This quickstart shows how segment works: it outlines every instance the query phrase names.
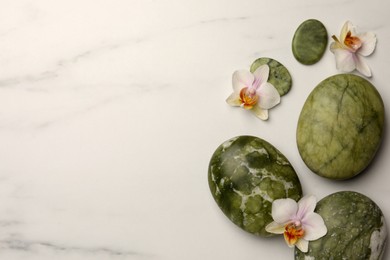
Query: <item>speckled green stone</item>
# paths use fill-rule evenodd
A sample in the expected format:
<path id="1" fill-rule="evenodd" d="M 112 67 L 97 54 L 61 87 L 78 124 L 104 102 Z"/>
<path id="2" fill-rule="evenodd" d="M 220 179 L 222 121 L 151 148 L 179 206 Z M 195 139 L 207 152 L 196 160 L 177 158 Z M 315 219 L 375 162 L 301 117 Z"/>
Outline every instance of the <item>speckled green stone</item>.
<path id="1" fill-rule="evenodd" d="M 227 217 L 234 223 L 246 231 L 261 236 L 269 236 L 273 235 L 265 231 L 265 226 L 273 221 L 271 214 L 272 203 L 275 199 L 284 198 L 291 198 L 295 200 L 300 200 L 302 193 L 301 186 L 298 178 L 293 168 L 285 156 L 269 143 L 259 138 L 251 136 L 240 136 L 231 139 L 220 145 L 214 153 L 210 161 L 208 173 L 208 180 L 211 193 L 218 205 Z"/>
<path id="2" fill-rule="evenodd" d="M 268 81 L 269 82 L 276 88 L 280 96 L 282 96 L 288 93 L 292 85 L 292 79 L 290 74 L 286 67 L 279 62 L 273 59 L 264 57 L 258 59 L 253 62 L 249 70 L 253 73 L 259 66 L 267 64 L 269 66 L 270 70 Z"/>
<path id="3" fill-rule="evenodd" d="M 340 74 L 328 78 L 323 81 L 311 92 L 304 105 L 299 118 L 297 130 L 297 143 L 300 155 L 308 167 L 315 173 L 321 176 L 332 179 L 348 179 L 358 174 L 366 168 L 373 158 L 382 140 L 384 120 L 384 105 L 380 95 L 373 85 L 364 78 L 350 74 Z"/>
<path id="4" fill-rule="evenodd" d="M 310 19 L 303 22 L 297 29 L 293 37 L 292 45 L 292 49 L 294 57 L 301 63 L 306 65 L 310 65 L 315 63 L 319 61 L 323 55 L 325 51 L 328 41 L 328 36 L 327 31 L 325 27 L 320 21 L 314 19 Z"/>
<path id="5" fill-rule="evenodd" d="M 385 249 L 387 234 L 387 230 L 383 214 L 378 206 L 369 198 L 357 192 L 344 191 L 329 195 L 323 199 L 318 203 L 315 211 L 322 216 L 328 231 L 326 235 L 318 240 L 309 242 L 309 251 L 303 254 L 299 249 L 295 249 L 295 260 L 321 260 L 325 259 L 342 260 L 381 260 Z"/>

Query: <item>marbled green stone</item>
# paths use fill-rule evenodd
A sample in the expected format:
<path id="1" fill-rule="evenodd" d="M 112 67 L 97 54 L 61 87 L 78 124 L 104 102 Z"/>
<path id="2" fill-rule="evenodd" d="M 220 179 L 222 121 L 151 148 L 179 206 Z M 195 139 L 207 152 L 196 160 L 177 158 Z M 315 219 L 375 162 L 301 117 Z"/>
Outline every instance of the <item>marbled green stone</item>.
<path id="1" fill-rule="evenodd" d="M 292 85 L 292 79 L 290 74 L 286 67 L 284 66 L 279 62 L 273 59 L 264 57 L 258 59 L 253 62 L 249 70 L 253 73 L 259 66 L 267 64 L 269 66 L 270 70 L 268 81 L 269 82 L 277 89 L 278 93 L 282 96 L 289 92 L 290 89 Z"/>
<path id="2" fill-rule="evenodd" d="M 318 203 L 315 211 L 322 216 L 328 231 L 325 236 L 317 240 L 309 242 L 309 249 L 307 253 L 302 253 L 299 249 L 295 249 L 295 260 L 321 260 L 325 259 L 340 260 L 348 259 L 355 260 L 378 260 L 382 259 L 386 244 L 387 230 L 383 214 L 378 206 L 369 198 L 357 192 L 344 191 L 329 195 L 323 199 Z"/>
<path id="3" fill-rule="evenodd" d="M 300 155 L 308 167 L 315 173 L 321 176 L 333 179 L 348 179 L 358 174 L 368 166 L 380 145 L 382 139 L 384 122 L 384 105 L 380 95 L 373 85 L 364 78 L 350 74 L 340 74 L 328 78 L 323 81 L 311 92 L 304 105 L 299 118 L 297 130 L 297 143 Z"/>
<path id="4" fill-rule="evenodd" d="M 269 143 L 259 138 L 251 136 L 240 136 L 231 139 L 220 145 L 214 153 L 210 161 L 208 173 L 208 180 L 210 189 L 213 196 L 218 205 L 227 217 L 234 223 L 243 229 L 251 233 L 262 236 L 269 236 L 273 235 L 265 231 L 265 226 L 273 221 L 271 214 L 272 203 L 275 199 L 284 198 L 291 198 L 295 200 L 300 200 L 302 193 L 301 186 L 298 178 L 293 168 L 285 156 Z"/>
<path id="5" fill-rule="evenodd" d="M 323 55 L 325 51 L 328 41 L 328 36 L 327 31 L 325 27 L 320 21 L 314 19 L 310 19 L 303 22 L 297 29 L 293 37 L 292 45 L 292 49 L 294 57 L 301 63 L 306 65 L 310 65 L 315 63 L 319 61 Z"/>

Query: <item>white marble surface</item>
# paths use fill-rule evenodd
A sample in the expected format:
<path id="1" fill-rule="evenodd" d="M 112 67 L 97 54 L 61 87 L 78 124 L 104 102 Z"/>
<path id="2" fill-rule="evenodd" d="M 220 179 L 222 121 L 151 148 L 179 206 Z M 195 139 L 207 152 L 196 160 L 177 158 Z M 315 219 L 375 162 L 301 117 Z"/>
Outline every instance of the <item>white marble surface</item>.
<path id="1" fill-rule="evenodd" d="M 324 23 L 330 35 L 339 33 L 344 21 L 351 20 L 363 31 L 374 31 L 378 38 L 376 53 L 367 59 L 374 76 L 370 80 L 381 93 L 387 112 L 390 99 L 389 73 L 390 57 L 390 2 L 386 0 L 312 0 L 251 1 L 243 0 L 159 0 L 74 0 L 62 1 L 40 0 L 0 0 L 0 259 L 14 260 L 109 259 L 190 259 L 293 259 L 293 251 L 285 245 L 282 238 L 262 239 L 246 233 L 235 226 L 222 214 L 210 194 L 207 181 L 207 169 L 210 157 L 218 145 L 233 136 L 249 134 L 264 138 L 283 152 L 293 165 L 301 180 L 305 194 L 315 194 L 319 199 L 338 190 L 354 190 L 370 196 L 381 208 L 390 223 L 389 187 L 390 145 L 386 127 L 383 143 L 372 164 L 360 177 L 344 182 L 329 181 L 312 174 L 299 156 L 295 140 L 295 130 L 300 110 L 309 92 L 323 79 L 337 73 L 333 55 L 328 49 L 320 62 L 312 66 L 301 66 L 291 54 L 291 40 L 296 27 L 306 19 L 315 18 Z M 274 58 L 283 63 L 291 72 L 294 82 L 291 92 L 282 98 L 282 103 L 270 112 L 270 121 L 264 122 L 240 109 L 229 107 L 224 101 L 231 91 L 231 76 L 234 70 L 248 68 L 252 61 L 263 56 Z M 388 249 L 384 259 L 390 257 Z"/>

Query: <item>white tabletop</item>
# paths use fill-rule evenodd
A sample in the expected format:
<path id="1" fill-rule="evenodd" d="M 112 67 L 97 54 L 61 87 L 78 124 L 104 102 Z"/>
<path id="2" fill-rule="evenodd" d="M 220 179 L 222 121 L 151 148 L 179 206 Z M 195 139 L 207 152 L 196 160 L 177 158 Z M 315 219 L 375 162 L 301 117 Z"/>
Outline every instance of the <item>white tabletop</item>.
<path id="1" fill-rule="evenodd" d="M 345 21 L 350 20 L 362 31 L 376 32 L 378 43 L 375 53 L 366 59 L 373 72 L 372 82 L 381 94 L 387 111 L 390 98 L 389 72 L 390 58 L 390 2 L 386 0 L 323 0 L 311 1 L 181 0 L 70 0 L 66 1 L 34 0 L 13 1 L 1 0 L 0 14 L 0 259 L 15 260 L 109 259 L 214 260 L 293 259 L 293 250 L 286 246 L 282 237 L 267 239 L 257 237 L 240 230 L 224 216 L 210 194 L 207 179 L 208 163 L 213 152 L 225 140 L 238 135 L 254 135 L 269 141 L 288 158 L 299 176 L 305 194 L 314 194 L 320 199 L 336 191 L 349 190 L 361 192 L 376 201 L 390 223 L 390 178 L 389 171 L 390 142 L 386 125 L 382 145 L 372 163 L 359 177 L 346 181 L 329 181 L 310 172 L 299 155 L 295 138 L 298 116 L 308 94 L 322 80 L 337 73 L 334 57 L 328 48 L 320 62 L 311 66 L 300 65 L 292 56 L 291 43 L 295 29 L 306 19 L 315 18 L 323 22 L 329 33 L 338 35 Z M 278 106 L 270 111 L 270 119 L 265 122 L 238 108 L 232 108 L 224 102 L 232 90 L 231 77 L 236 69 L 249 69 L 250 64 L 259 57 L 270 57 L 279 61 L 289 69 L 293 79 L 293 87 Z M 388 249 L 384 259 L 388 259 L 390 254 Z"/>

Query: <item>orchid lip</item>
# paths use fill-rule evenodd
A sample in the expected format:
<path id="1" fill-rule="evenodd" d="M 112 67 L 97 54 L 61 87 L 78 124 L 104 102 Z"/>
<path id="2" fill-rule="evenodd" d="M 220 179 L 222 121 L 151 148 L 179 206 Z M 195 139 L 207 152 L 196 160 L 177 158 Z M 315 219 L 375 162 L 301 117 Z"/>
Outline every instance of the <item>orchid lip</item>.
<path id="1" fill-rule="evenodd" d="M 355 52 L 356 51 L 362 46 L 362 42 L 361 42 L 360 38 L 356 37 L 357 36 L 352 36 L 352 35 L 351 31 L 348 31 L 348 32 L 345 39 L 344 40 L 344 44 L 348 47 L 353 51 Z"/>
<path id="2" fill-rule="evenodd" d="M 240 92 L 240 101 L 242 102 L 242 106 L 246 109 L 251 109 L 257 102 L 259 98 L 255 90 L 251 89 L 252 88 L 244 87 Z"/>
<path id="3" fill-rule="evenodd" d="M 305 235 L 305 231 L 302 226 L 300 221 L 295 221 L 295 222 L 288 224 L 285 227 L 284 236 L 286 240 L 289 245 L 295 245 L 298 241 L 300 239 Z"/>

